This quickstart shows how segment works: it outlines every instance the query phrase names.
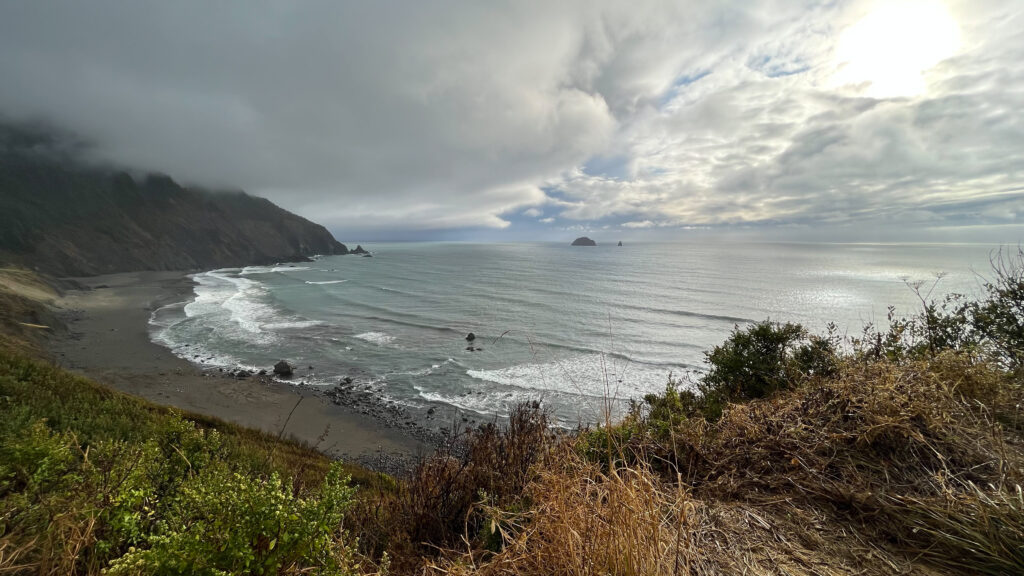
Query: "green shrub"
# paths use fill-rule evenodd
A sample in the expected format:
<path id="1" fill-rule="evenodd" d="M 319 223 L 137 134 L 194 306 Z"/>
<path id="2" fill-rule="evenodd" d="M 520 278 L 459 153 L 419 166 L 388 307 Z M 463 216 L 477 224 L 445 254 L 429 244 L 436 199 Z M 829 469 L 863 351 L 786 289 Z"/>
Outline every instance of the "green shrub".
<path id="1" fill-rule="evenodd" d="M 708 372 L 701 380 L 701 388 L 705 395 L 719 396 L 726 401 L 738 401 L 764 397 L 773 392 L 790 387 L 790 360 L 797 343 L 807 336 L 802 326 L 790 323 L 781 324 L 765 320 L 744 329 L 736 327 L 730 337 L 721 345 L 717 346 L 705 355 L 710 368 Z"/>
<path id="2" fill-rule="evenodd" d="M 146 547 L 132 550 L 111 564 L 110 575 L 143 574 L 275 574 L 315 566 L 318 574 L 349 574 L 352 569 L 350 550 L 341 542 L 340 528 L 344 513 L 352 499 L 353 492 L 339 466 L 333 466 L 326 479 L 316 492 L 305 497 L 297 497 L 277 474 L 261 479 L 233 472 L 225 465 L 219 463 L 208 467 L 185 483 L 155 533 L 147 538 Z"/>
<path id="3" fill-rule="evenodd" d="M 992 276 L 982 281 L 980 298 L 972 299 L 963 294 L 951 294 L 938 301 L 932 299 L 931 294 L 943 276 L 939 274 L 926 293 L 922 293 L 922 283 L 907 283 L 921 302 L 921 311 L 913 317 L 897 317 L 893 307 L 889 307 L 888 328 L 881 332 L 871 325 L 865 327 L 863 337 L 851 341 L 857 357 L 866 362 L 880 361 L 901 362 L 925 358 L 934 358 L 946 351 L 956 351 L 983 355 L 1011 372 L 1020 370 L 1024 365 L 1024 250 L 1018 249 L 1015 254 L 1001 250 L 991 257 Z"/>
<path id="4" fill-rule="evenodd" d="M 329 464 L 322 455 L 297 445 L 206 418 L 199 424 L 178 414 L 116 392 L 42 362 L 0 353 L 0 573 L 14 555 L 24 570 L 42 574 L 98 574 L 109 568 L 116 573 L 297 573 L 314 569 L 324 574 L 348 573 L 351 556 L 340 531 L 342 514 L 353 496 L 340 463 Z"/>
<path id="5" fill-rule="evenodd" d="M 967 304 L 966 308 L 977 340 L 987 346 L 1004 366 L 1011 371 L 1016 371 L 1024 367 L 1024 250 L 1018 248 L 1016 254 L 1005 253 L 1001 251 L 992 258 L 993 277 L 985 281 L 983 288 L 986 295 L 984 299 Z"/>
<path id="6" fill-rule="evenodd" d="M 633 462 L 631 447 L 631 443 L 638 430 L 634 419 L 628 418 L 624 423 L 608 426 L 599 426 L 595 428 L 585 430 L 581 433 L 578 447 L 584 457 L 589 461 L 609 465 L 619 465 Z"/>
<path id="7" fill-rule="evenodd" d="M 43 421 L 39 420 L 18 433 L 6 435 L 0 442 L 0 496 L 19 491 L 32 499 L 51 489 L 57 488 L 74 465 L 76 458 L 67 435 L 52 433 Z"/>
<path id="8" fill-rule="evenodd" d="M 647 430 L 656 440 L 663 441 L 686 419 L 698 415 L 712 422 L 718 419 L 728 404 L 766 397 L 775 392 L 792 388 L 808 378 L 826 378 L 836 375 L 840 365 L 839 339 L 835 334 L 835 326 L 830 324 L 826 336 L 808 336 L 806 330 L 798 324 L 788 323 L 783 324 L 765 320 L 742 329 L 737 326 L 726 341 L 704 355 L 710 370 L 696 381 L 694 388 L 682 388 L 679 381 L 670 376 L 664 392 L 644 396 L 645 414 L 640 414 L 639 406 L 632 411 L 632 417 L 643 422 Z"/>
<path id="9" fill-rule="evenodd" d="M 657 438 L 664 438 L 688 417 L 696 412 L 700 406 L 700 397 L 690 389 L 679 389 L 680 382 L 670 376 L 664 394 L 645 394 L 644 401 L 648 408 L 646 423 Z"/>
<path id="10" fill-rule="evenodd" d="M 809 336 L 800 324 L 774 322 L 766 320 L 742 329 L 736 327 L 728 339 L 704 356 L 711 368 L 698 382 L 699 402 L 692 396 L 681 398 L 694 409 L 698 408 L 707 419 L 716 420 L 728 403 L 763 398 L 777 391 L 791 388 L 807 377 L 829 377 L 838 369 L 837 339 L 831 326 L 827 337 Z"/>

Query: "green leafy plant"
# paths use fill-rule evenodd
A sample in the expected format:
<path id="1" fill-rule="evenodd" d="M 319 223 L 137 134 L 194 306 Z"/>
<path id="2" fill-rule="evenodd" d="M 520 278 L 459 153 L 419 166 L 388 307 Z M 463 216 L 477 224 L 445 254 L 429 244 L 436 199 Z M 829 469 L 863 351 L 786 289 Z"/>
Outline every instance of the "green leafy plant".
<path id="1" fill-rule="evenodd" d="M 245 574 L 264 575 L 314 566 L 323 574 L 348 574 L 351 569 L 350 551 L 341 541 L 340 524 L 354 492 L 338 466 L 333 467 L 319 490 L 305 497 L 296 497 L 276 473 L 267 479 L 254 478 L 231 471 L 226 466 L 217 463 L 185 483 L 155 534 L 147 538 L 146 547 L 131 550 L 111 564 L 110 574 Z"/>

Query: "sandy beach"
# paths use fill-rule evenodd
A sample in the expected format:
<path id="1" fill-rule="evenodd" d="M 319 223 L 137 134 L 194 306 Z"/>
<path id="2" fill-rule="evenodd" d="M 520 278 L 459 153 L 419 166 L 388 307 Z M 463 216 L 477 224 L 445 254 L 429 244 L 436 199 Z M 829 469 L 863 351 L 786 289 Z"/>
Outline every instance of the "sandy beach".
<path id="1" fill-rule="evenodd" d="M 76 279 L 89 289 L 69 291 L 56 304 L 67 311 L 68 335 L 53 339 L 50 348 L 53 360 L 64 368 L 77 372 L 122 391 L 157 403 L 223 419 L 231 422 L 277 434 L 286 426 L 284 434 L 309 443 L 329 455 L 373 465 L 408 458 L 427 450 L 420 441 L 371 417 L 346 407 L 332 404 L 321 396 L 301 387 L 258 376 L 237 379 L 215 369 L 204 369 L 176 356 L 167 349 L 150 341 L 148 321 L 152 312 L 163 305 L 189 300 L 192 293 L 192 282 L 185 272 L 133 272 Z"/>

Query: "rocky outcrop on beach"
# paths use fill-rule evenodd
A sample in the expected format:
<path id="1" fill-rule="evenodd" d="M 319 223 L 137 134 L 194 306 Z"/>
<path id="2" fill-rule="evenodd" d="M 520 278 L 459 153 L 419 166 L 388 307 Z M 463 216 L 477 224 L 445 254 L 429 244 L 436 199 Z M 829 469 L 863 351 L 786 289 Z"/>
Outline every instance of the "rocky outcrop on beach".
<path id="1" fill-rule="evenodd" d="M 57 276 L 86 276 L 125 271 L 201 269 L 302 260 L 314 255 L 347 254 L 347 247 L 339 242 L 324 227 L 289 212 L 264 199 L 238 191 L 213 191 L 183 186 L 165 175 L 139 175 L 83 163 L 55 143 L 56 138 L 40 130 L 0 125 L 0 260 Z"/>
<path id="2" fill-rule="evenodd" d="M 595 246 L 597 245 L 595 241 L 587 237 L 580 237 L 576 239 L 570 244 L 573 246 Z"/>
<path id="3" fill-rule="evenodd" d="M 290 364 L 286 360 L 282 360 L 274 365 L 273 370 L 273 374 L 280 376 L 287 377 L 292 375 L 294 370 Z"/>

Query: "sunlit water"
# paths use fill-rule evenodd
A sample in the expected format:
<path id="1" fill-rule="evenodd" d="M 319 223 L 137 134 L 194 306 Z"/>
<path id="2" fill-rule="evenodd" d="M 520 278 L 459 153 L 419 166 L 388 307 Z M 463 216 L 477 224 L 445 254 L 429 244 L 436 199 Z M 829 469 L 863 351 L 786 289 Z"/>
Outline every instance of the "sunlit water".
<path id="1" fill-rule="evenodd" d="M 950 291 L 978 293 L 979 273 L 986 273 L 992 246 L 745 244 L 642 244 L 588 248 L 556 244 L 426 244 L 372 245 L 374 257 L 325 257 L 312 263 L 211 271 L 197 275 L 194 298 L 156 311 L 151 322 L 153 338 L 188 359 L 209 365 L 266 367 L 283 358 L 301 367 L 294 380 L 331 387 L 348 375 L 363 392 L 404 405 L 414 412 L 455 407 L 475 417 L 507 414 L 508 407 L 524 400 L 541 399 L 565 425 L 598 420 L 607 397 L 620 409 L 626 400 L 663 389 L 669 374 L 703 368 L 703 352 L 722 342 L 736 325 L 764 319 L 799 322 L 818 332 L 831 320 L 843 331 L 856 335 L 867 322 L 884 322 L 889 304 L 902 313 L 914 313 L 920 304 L 907 282 L 923 281 L 926 292 L 940 272 L 945 274 L 935 290 L 936 297 Z M 464 338 L 470 331 L 478 335 L 471 353 Z"/>

